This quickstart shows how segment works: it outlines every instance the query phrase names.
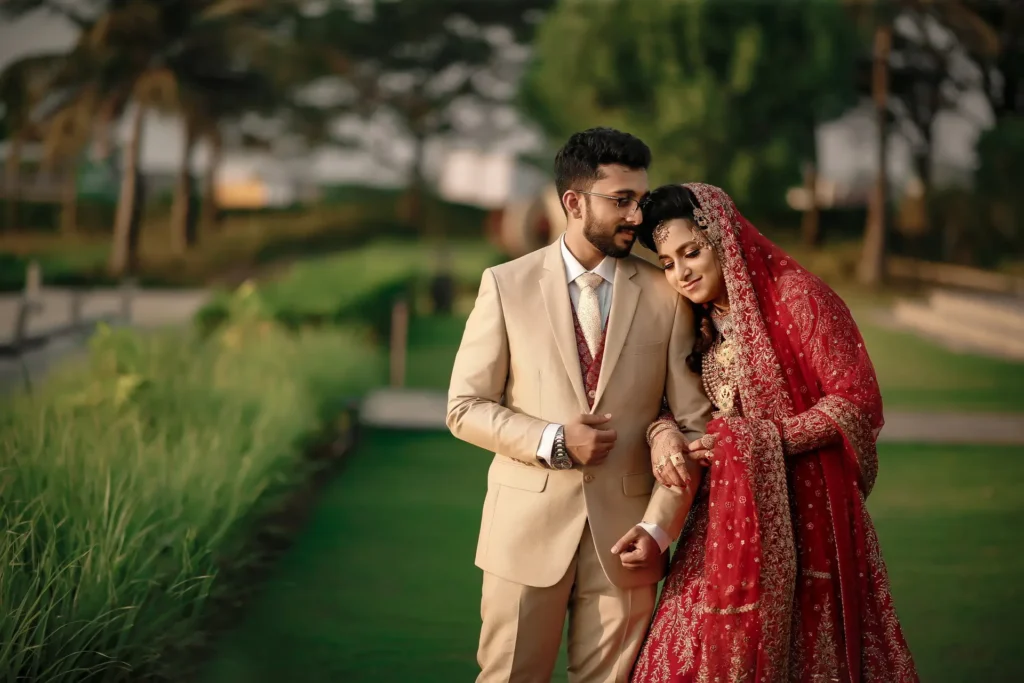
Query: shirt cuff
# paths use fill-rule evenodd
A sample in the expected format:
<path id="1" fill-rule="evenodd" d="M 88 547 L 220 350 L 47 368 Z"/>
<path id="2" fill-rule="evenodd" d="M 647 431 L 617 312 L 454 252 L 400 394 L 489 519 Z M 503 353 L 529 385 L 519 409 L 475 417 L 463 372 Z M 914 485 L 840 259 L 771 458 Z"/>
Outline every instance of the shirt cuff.
<path id="1" fill-rule="evenodd" d="M 668 534 L 657 525 L 652 523 L 644 522 L 637 523 L 637 525 L 651 535 L 658 544 L 661 551 L 663 553 L 668 549 L 672 542 Z"/>
<path id="2" fill-rule="evenodd" d="M 544 429 L 540 443 L 536 453 L 537 457 L 541 459 L 546 465 L 551 466 L 551 458 L 554 444 L 554 440 L 558 429 L 563 425 L 557 424 L 549 424 Z"/>

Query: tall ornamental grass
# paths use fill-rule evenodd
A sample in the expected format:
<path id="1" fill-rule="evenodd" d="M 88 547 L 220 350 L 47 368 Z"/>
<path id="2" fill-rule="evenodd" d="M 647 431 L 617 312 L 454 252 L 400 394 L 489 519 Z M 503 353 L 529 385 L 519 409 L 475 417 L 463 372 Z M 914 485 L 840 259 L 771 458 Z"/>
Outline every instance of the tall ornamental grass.
<path id="1" fill-rule="evenodd" d="M 90 356 L 49 378 L 34 394 L 6 398 L 0 409 L 0 682 L 116 681 L 164 671 L 166 653 L 181 650 L 203 637 L 200 626 L 212 592 L 219 592 L 218 571 L 247 562 L 243 549 L 255 516 L 306 474 L 302 443 L 321 430 L 331 403 L 374 384 L 381 376 L 382 358 L 356 333 L 337 329 L 291 333 L 265 320 L 255 294 L 246 288 L 232 299 L 231 320 L 205 339 L 188 330 L 145 335 L 126 330 L 101 329 L 91 341 Z"/>

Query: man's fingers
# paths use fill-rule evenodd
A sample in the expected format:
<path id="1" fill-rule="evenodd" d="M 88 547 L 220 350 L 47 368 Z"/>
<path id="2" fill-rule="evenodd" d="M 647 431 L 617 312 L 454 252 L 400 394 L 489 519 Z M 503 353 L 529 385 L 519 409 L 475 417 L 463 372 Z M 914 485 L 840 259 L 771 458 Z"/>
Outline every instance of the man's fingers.
<path id="1" fill-rule="evenodd" d="M 644 567 L 646 563 L 646 554 L 644 550 L 638 546 L 637 546 L 620 556 L 620 560 L 623 566 L 628 569 L 638 569 Z"/>
<path id="2" fill-rule="evenodd" d="M 580 414 L 580 421 L 581 424 L 593 427 L 605 424 L 612 418 L 610 412 L 602 415 L 592 414 Z"/>
<path id="3" fill-rule="evenodd" d="M 595 430 L 595 440 L 599 443 L 614 443 L 617 438 L 617 432 L 614 430 Z"/>
<path id="4" fill-rule="evenodd" d="M 619 554 L 634 544 L 639 537 L 639 531 L 636 527 L 632 527 L 611 549 L 612 554 Z"/>

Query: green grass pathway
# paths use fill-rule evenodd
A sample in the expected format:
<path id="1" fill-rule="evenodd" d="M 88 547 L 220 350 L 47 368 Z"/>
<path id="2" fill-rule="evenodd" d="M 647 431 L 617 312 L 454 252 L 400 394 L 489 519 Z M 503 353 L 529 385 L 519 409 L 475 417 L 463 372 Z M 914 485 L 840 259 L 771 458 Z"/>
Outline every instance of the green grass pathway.
<path id="1" fill-rule="evenodd" d="M 380 682 L 450 683 L 474 680 L 481 574 L 472 564 L 488 456 L 443 434 L 371 432 L 319 504 L 318 511 L 263 592 L 242 627 L 228 637 L 202 683 L 257 683 Z M 969 452 L 953 448 L 900 446 L 883 450 L 881 479 L 870 503 L 890 570 L 897 607 L 925 682 L 1024 680 L 1024 662 L 1017 655 L 1021 631 L 1019 615 L 1024 605 L 1024 529 L 1019 522 L 1024 506 L 1024 461 L 1014 449 L 992 448 Z"/>
<path id="2" fill-rule="evenodd" d="M 371 431 L 324 494 L 311 521 L 262 592 L 239 629 L 226 637 L 200 683 L 399 683 L 460 683 L 474 680 L 481 574 L 472 564 L 489 456 L 444 434 Z M 1024 608 L 1024 495 L 1024 460 L 1019 448 L 883 446 L 879 483 L 869 502 L 890 571 L 896 604 L 924 682 L 1024 681 L 1024 662 L 1017 654 L 1024 632 L 1019 615 Z M 889 406 L 975 410 L 1020 409 L 1024 366 L 954 355 L 900 334 L 871 329 L 865 333 Z M 409 384 L 420 387 L 444 387 L 463 325 L 459 320 L 420 320 L 412 325 Z"/>

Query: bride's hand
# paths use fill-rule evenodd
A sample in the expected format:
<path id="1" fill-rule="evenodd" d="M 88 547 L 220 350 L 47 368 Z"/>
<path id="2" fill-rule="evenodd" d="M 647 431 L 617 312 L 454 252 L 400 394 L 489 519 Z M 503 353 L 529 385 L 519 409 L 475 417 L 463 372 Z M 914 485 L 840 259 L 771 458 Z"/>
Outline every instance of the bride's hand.
<path id="1" fill-rule="evenodd" d="M 688 457 L 692 460 L 704 466 L 711 466 L 713 458 L 713 449 L 715 442 L 715 435 L 708 434 L 699 439 L 694 441 L 688 445 Z"/>
<path id="2" fill-rule="evenodd" d="M 688 451 L 688 446 L 685 438 L 681 432 L 676 429 L 667 429 L 656 435 L 653 441 L 651 451 L 652 466 L 656 480 L 664 486 L 682 488 L 688 485 L 690 478 L 686 468 L 685 455 Z"/>

